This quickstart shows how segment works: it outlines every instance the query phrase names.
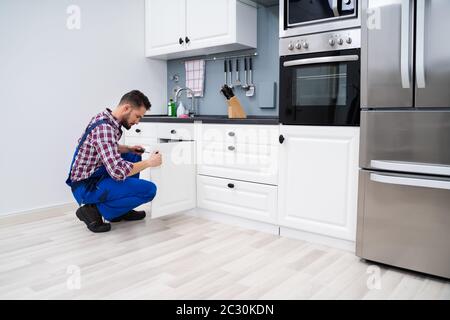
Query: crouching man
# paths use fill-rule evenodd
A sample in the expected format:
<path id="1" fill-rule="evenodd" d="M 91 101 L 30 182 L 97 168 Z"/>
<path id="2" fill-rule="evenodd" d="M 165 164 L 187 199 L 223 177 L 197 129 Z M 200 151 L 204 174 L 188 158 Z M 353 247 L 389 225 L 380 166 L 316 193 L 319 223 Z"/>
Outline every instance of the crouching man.
<path id="1" fill-rule="evenodd" d="M 162 162 L 161 154 L 156 150 L 148 159 L 143 161 L 141 156 L 144 150 L 141 146 L 125 146 L 118 143 L 122 135 L 122 127 L 128 130 L 139 122 L 151 105 L 147 97 L 139 91 L 135 90 L 124 95 L 114 110 L 107 109 L 93 117 L 79 141 L 73 157 L 68 178 L 66 182 L 71 188 L 73 194 L 80 207 L 76 212 L 76 216 L 87 225 L 88 229 L 93 232 L 106 232 L 111 229 L 111 225 L 103 220 L 111 222 L 138 220 L 145 219 L 145 211 L 138 211 L 132 210 L 142 204 L 152 201 L 156 194 L 157 188 L 154 183 L 139 178 L 139 172 L 147 168 L 160 166 Z"/>

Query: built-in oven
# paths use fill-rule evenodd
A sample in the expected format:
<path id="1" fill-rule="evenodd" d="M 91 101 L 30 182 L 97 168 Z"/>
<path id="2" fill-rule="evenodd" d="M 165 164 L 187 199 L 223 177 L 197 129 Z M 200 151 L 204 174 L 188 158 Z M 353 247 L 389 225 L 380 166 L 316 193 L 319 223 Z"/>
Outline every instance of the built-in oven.
<path id="1" fill-rule="evenodd" d="M 361 25 L 359 2 L 358 0 L 282 0 L 280 3 L 280 37 L 285 37 L 338 30 L 357 27 Z"/>
<path id="2" fill-rule="evenodd" d="M 281 123 L 289 125 L 353 126 L 359 126 L 360 122 L 360 51 L 358 39 L 359 29 L 352 32 L 330 33 L 307 38 L 293 38 L 289 40 L 285 39 L 280 42 L 280 54 L 280 84 L 279 117 Z M 335 43 L 332 49 L 329 44 L 331 40 Z M 294 49 L 289 49 L 292 45 Z"/>

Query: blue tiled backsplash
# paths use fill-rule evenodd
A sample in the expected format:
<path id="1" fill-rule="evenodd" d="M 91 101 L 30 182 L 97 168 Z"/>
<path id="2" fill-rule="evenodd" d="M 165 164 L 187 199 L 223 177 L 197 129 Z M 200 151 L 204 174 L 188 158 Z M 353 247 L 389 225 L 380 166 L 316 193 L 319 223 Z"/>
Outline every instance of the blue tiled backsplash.
<path id="1" fill-rule="evenodd" d="M 240 101 L 245 111 L 249 115 L 278 116 L 278 91 L 279 71 L 278 40 L 278 6 L 272 6 L 270 7 L 258 7 L 258 14 L 257 38 L 258 46 L 256 50 L 258 56 L 253 58 L 253 81 L 256 87 L 255 94 L 253 97 L 247 97 L 244 90 L 240 88 L 234 88 L 233 91 Z M 227 115 L 227 105 L 225 97 L 219 92 L 224 82 L 223 60 L 206 62 L 205 85 L 204 97 L 196 99 L 197 111 L 202 115 Z M 184 59 L 171 60 L 167 62 L 168 86 L 168 97 L 174 97 L 174 90 L 176 86 L 185 87 L 185 74 L 184 61 L 191 59 L 189 57 Z M 250 52 L 246 50 L 213 55 L 217 57 L 232 56 Z M 244 64 L 242 58 L 240 61 L 241 81 L 244 81 Z M 186 107 L 190 107 L 191 101 L 185 97 L 184 92 L 181 99 Z M 175 75 L 179 75 L 179 82 L 177 83 L 171 78 Z M 276 88 L 274 95 L 270 94 L 270 90 L 273 90 L 274 84 Z M 235 60 L 233 60 L 233 68 L 235 68 Z M 235 74 L 233 71 L 233 82 L 235 79 Z"/>

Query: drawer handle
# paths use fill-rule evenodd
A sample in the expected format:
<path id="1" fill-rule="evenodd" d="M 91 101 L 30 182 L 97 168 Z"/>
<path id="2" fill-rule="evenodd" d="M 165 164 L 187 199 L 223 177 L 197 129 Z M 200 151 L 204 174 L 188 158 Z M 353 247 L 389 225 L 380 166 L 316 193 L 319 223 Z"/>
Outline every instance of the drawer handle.
<path id="1" fill-rule="evenodd" d="M 227 134 L 231 137 L 234 137 L 235 135 L 235 133 L 234 132 L 230 132 Z"/>
<path id="2" fill-rule="evenodd" d="M 235 150 L 235 147 L 233 146 L 228 146 L 228 150 L 233 151 Z"/>
<path id="3" fill-rule="evenodd" d="M 232 183 L 229 183 L 228 186 L 228 188 L 232 189 L 236 186 Z"/>
<path id="4" fill-rule="evenodd" d="M 176 134 L 176 130 L 172 129 L 171 132 L 171 134 Z"/>
<path id="5" fill-rule="evenodd" d="M 135 129 L 136 133 L 140 133 L 141 131 L 141 129 L 136 129 L 136 131 Z"/>
<path id="6" fill-rule="evenodd" d="M 279 143 L 282 144 L 283 144 L 283 143 L 285 140 L 284 136 L 282 135 L 280 135 L 279 138 Z"/>

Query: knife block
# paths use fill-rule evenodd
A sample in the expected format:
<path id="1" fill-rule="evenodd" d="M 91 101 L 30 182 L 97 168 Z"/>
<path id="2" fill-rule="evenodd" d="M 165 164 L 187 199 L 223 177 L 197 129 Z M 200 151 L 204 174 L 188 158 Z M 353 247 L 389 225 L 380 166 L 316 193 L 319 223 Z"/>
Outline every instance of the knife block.
<path id="1" fill-rule="evenodd" d="M 241 118 L 239 119 L 245 118 L 247 117 L 239 101 L 236 96 L 235 96 L 229 99 L 228 102 L 228 118 Z"/>

